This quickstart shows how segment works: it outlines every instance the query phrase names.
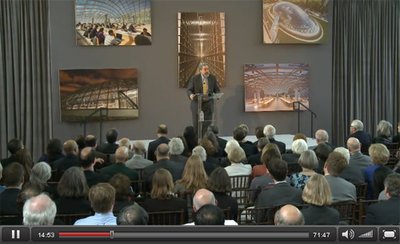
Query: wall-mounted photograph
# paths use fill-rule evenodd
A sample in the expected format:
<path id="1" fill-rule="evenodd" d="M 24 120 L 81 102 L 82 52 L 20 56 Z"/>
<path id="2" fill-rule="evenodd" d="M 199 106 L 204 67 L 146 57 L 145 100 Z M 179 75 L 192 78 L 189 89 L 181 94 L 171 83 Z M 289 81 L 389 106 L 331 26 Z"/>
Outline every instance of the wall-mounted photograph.
<path id="1" fill-rule="evenodd" d="M 151 11 L 150 0 L 75 0 L 75 28 L 77 45 L 82 46 L 123 46 L 146 45 L 152 45 L 152 40 Z"/>
<path id="2" fill-rule="evenodd" d="M 118 120 L 138 118 L 139 114 L 138 97 L 138 92 L 137 69 L 132 68 L 130 69 L 85 69 L 63 70 L 59 71 L 61 105 L 61 113 L 62 121 L 75 122 L 110 120 Z"/>
<path id="3" fill-rule="evenodd" d="M 290 63 L 288 64 L 245 64 L 244 69 L 245 105 L 245 112 L 252 112 L 275 111 L 293 111 L 293 102 L 300 102 L 309 107 L 309 93 L 310 88 L 309 81 L 309 64 L 298 64 Z"/>
<path id="4" fill-rule="evenodd" d="M 265 44 L 292 44 L 296 43 L 309 44 L 313 44 L 326 43 L 328 39 L 328 6 L 329 0 L 288 0 L 284 1 L 278 0 L 263 0 L 263 40 Z"/>
<path id="5" fill-rule="evenodd" d="M 200 71 L 198 69 L 200 63 L 208 63 L 210 71 L 216 77 L 220 87 L 224 87 L 225 83 L 225 14 L 221 12 L 206 13 L 188 12 L 180 12 L 178 15 L 178 79 L 179 87 L 183 88 L 187 87 L 189 80 Z"/>

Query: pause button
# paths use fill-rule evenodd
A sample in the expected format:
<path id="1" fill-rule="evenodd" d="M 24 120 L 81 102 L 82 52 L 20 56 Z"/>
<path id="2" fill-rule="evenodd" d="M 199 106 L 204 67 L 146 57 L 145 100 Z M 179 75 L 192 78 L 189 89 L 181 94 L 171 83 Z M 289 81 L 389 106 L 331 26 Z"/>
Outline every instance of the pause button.
<path id="1" fill-rule="evenodd" d="M 4 227 L 2 230 L 2 240 L 5 241 L 29 241 L 30 239 L 30 231 L 28 227 L 20 227 L 16 228 L 10 227 Z"/>

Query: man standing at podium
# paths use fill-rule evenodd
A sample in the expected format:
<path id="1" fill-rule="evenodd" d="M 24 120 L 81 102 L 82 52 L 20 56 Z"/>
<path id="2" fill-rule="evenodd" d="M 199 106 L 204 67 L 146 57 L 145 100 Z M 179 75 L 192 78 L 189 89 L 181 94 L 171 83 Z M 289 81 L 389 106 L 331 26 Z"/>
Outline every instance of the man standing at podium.
<path id="1" fill-rule="evenodd" d="M 212 121 L 214 106 L 214 99 L 210 98 L 214 93 L 219 93 L 220 91 L 216 77 L 209 72 L 209 67 L 207 63 L 200 63 L 199 67 L 200 73 L 192 77 L 188 85 L 187 94 L 191 101 L 191 108 L 193 125 L 197 133 L 198 131 L 198 119 L 199 121 L 198 112 L 198 103 L 200 98 L 201 105 L 201 109 L 204 114 L 204 121 L 202 125 L 202 135 L 198 135 L 200 139 Z"/>

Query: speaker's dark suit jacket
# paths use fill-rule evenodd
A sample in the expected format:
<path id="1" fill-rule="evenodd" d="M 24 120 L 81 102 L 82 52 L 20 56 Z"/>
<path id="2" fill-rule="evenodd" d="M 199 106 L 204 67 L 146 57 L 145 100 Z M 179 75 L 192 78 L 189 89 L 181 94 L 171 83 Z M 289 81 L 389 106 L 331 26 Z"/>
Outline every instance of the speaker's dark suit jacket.
<path id="1" fill-rule="evenodd" d="M 367 208 L 366 218 L 364 224 L 369 225 L 399 225 L 400 223 L 400 197 L 391 197 L 390 199 L 371 205 Z"/>

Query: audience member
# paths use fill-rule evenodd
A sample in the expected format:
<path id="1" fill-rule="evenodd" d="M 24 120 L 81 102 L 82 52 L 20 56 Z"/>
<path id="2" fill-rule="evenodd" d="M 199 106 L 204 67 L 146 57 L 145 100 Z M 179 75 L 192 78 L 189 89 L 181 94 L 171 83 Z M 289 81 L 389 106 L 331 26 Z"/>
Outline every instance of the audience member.
<path id="1" fill-rule="evenodd" d="M 81 164 L 86 181 L 89 188 L 98 183 L 104 182 L 108 182 L 109 177 L 103 174 L 99 173 L 94 170 L 96 164 L 101 164 L 103 159 L 99 158 L 95 158 L 95 151 L 90 147 L 85 147 L 85 148 L 81 150 L 80 157 Z"/>
<path id="2" fill-rule="evenodd" d="M 303 191 L 302 196 L 303 201 L 309 205 L 301 210 L 303 214 L 305 221 L 305 225 L 335 225 L 339 224 L 340 217 L 339 212 L 335 209 L 327 206 L 331 205 L 332 201 L 332 195 L 329 184 L 324 176 L 317 174 L 315 174 L 308 180 Z"/>
<path id="3" fill-rule="evenodd" d="M 64 142 L 63 147 L 65 153 L 65 157 L 63 157 L 53 162 L 53 168 L 57 170 L 59 175 L 60 175 L 65 171 L 71 167 L 76 166 L 80 166 L 80 161 L 78 155 L 79 155 L 79 151 L 77 143 L 73 140 L 68 140 Z"/>
<path id="4" fill-rule="evenodd" d="M 109 166 L 105 167 L 100 170 L 101 173 L 110 177 L 118 173 L 121 173 L 127 176 L 131 181 L 138 180 L 139 176 L 136 170 L 131 169 L 126 166 L 125 163 L 127 161 L 128 155 L 128 148 L 121 146 L 116 150 L 115 155 L 115 161 L 117 161 Z"/>
<path id="5" fill-rule="evenodd" d="M 19 214 L 16 204 L 17 197 L 21 190 L 22 186 L 24 182 L 24 170 L 22 165 L 15 162 L 10 164 L 4 169 L 3 176 L 3 182 L 6 188 L 0 195 L 0 215 L 14 215 Z"/>
<path id="6" fill-rule="evenodd" d="M 149 220 L 149 218 L 148 214 L 145 209 L 140 206 L 139 204 L 135 203 L 133 204 L 128 206 L 122 209 L 117 217 L 117 225 L 147 225 Z"/>
<path id="7" fill-rule="evenodd" d="M 286 161 L 288 165 L 288 174 L 290 175 L 293 173 L 297 173 L 301 171 L 301 168 L 299 164 L 298 165 L 298 160 L 301 154 L 306 151 L 308 150 L 308 146 L 306 142 L 302 139 L 297 139 L 292 142 L 292 153 L 286 153 L 282 154 L 282 159 Z"/>
<path id="8" fill-rule="evenodd" d="M 372 143 L 381 143 L 385 145 L 391 144 L 392 142 L 392 135 L 393 127 L 391 123 L 385 120 L 382 120 L 378 123 L 376 131 L 376 136 L 373 140 Z"/>
<path id="9" fill-rule="evenodd" d="M 186 126 L 183 133 L 183 137 L 185 138 L 188 148 L 188 154 L 190 154 L 194 148 L 198 145 L 198 140 L 197 133 L 194 128 L 193 126 Z M 189 156 L 191 155 L 187 155 L 185 156 Z"/>
<path id="10" fill-rule="evenodd" d="M 99 146 L 98 146 L 96 150 L 105 154 L 114 154 L 120 145 L 116 144 L 118 136 L 118 132 L 117 129 L 113 128 L 111 129 L 109 129 L 106 134 L 106 143 L 102 144 Z"/>
<path id="11" fill-rule="evenodd" d="M 253 145 L 257 147 L 258 147 L 258 141 L 262 138 L 266 138 L 265 134 L 264 136 L 264 130 L 263 132 L 264 127 L 262 126 L 257 126 L 255 129 L 255 135 L 257 139 L 258 140 L 254 142 Z"/>
<path id="12" fill-rule="evenodd" d="M 80 219 L 75 222 L 74 225 L 116 225 L 116 218 L 113 214 L 113 209 L 115 201 L 115 189 L 108 183 L 100 183 L 90 188 L 89 193 L 89 200 L 92 207 L 95 212 L 95 215 Z"/>
<path id="13" fill-rule="evenodd" d="M 331 152 L 333 151 L 333 148 L 327 144 L 325 143 L 320 143 L 314 149 L 315 152 L 318 159 L 319 165 L 317 169 L 316 170 L 317 173 L 324 174 L 324 172 L 323 170 L 326 160 Z"/>
<path id="14" fill-rule="evenodd" d="M 397 136 L 396 134 L 393 138 L 393 143 L 400 143 L 400 120 L 397 125 Z"/>
<path id="15" fill-rule="evenodd" d="M 43 193 L 31 198 L 26 201 L 23 208 L 23 224 L 32 226 L 39 225 L 53 225 L 54 221 L 57 211 L 56 205 L 50 197 Z"/>
<path id="16" fill-rule="evenodd" d="M 247 132 L 248 131 L 247 126 L 239 126 L 235 128 L 233 132 L 233 138 L 239 143 L 240 147 L 244 150 L 246 157 L 247 158 L 252 155 L 257 153 L 257 148 L 250 142 L 246 140 Z"/>
<path id="17" fill-rule="evenodd" d="M 176 181 L 175 186 L 174 192 L 182 196 L 187 193 L 194 194 L 198 190 L 206 187 L 208 177 L 204 169 L 203 163 L 201 159 L 198 155 L 192 155 L 187 161 L 183 173 L 182 178 Z"/>
<path id="18" fill-rule="evenodd" d="M 55 138 L 54 138 L 50 140 L 46 147 L 46 154 L 44 154 L 39 158 L 38 162 L 42 162 L 43 161 L 47 163 L 53 168 L 54 168 L 53 162 L 59 159 L 64 157 L 63 152 L 62 154 L 63 149 L 63 145 L 61 141 L 59 139 Z"/>
<path id="19" fill-rule="evenodd" d="M 392 173 L 386 177 L 384 184 L 385 190 L 384 190 L 386 194 L 389 199 L 369 206 L 367 209 L 365 223 L 367 225 L 399 225 L 400 223 L 400 174 Z"/>
<path id="20" fill-rule="evenodd" d="M 182 155 L 181 155 L 184 151 L 184 146 L 183 142 L 180 138 L 176 137 L 175 137 L 171 139 L 168 144 L 169 150 L 169 157 L 170 161 L 174 162 L 178 168 L 179 167 L 183 172 L 187 159 L 188 158 Z"/>
<path id="21" fill-rule="evenodd" d="M 51 167 L 45 162 L 39 162 L 34 165 L 32 169 L 29 181 L 30 182 L 37 185 L 40 188 L 41 192 L 46 192 L 51 196 L 49 197 L 54 197 L 56 194 L 56 189 L 52 187 L 47 184 L 48 181 L 51 177 Z"/>
<path id="22" fill-rule="evenodd" d="M 131 142 L 129 138 L 123 137 L 125 138 L 120 139 L 119 142 L 119 147 L 124 146 L 127 148 L 128 148 L 128 158 L 127 158 L 128 160 L 132 158 L 133 155 L 132 146 Z"/>
<path id="23" fill-rule="evenodd" d="M 11 153 L 10 157 L 2 159 L 1 160 L 0 162 L 2 166 L 4 169 L 10 164 L 17 161 L 16 154 L 19 150 L 24 148 L 24 146 L 21 141 L 21 140 L 14 138 L 15 139 L 11 139 L 7 144 L 7 148 L 10 153 Z"/>
<path id="24" fill-rule="evenodd" d="M 248 159 L 248 163 L 253 167 L 256 165 L 261 165 L 261 157 L 263 148 L 269 143 L 269 142 L 268 138 L 264 137 L 260 137 L 257 142 L 257 147 L 258 153 L 250 156 Z"/>
<path id="25" fill-rule="evenodd" d="M 267 124 L 264 128 L 264 133 L 267 138 L 268 138 L 270 143 L 273 143 L 277 145 L 279 149 L 281 154 L 285 153 L 286 149 L 286 147 L 285 143 L 275 140 L 274 137 L 276 134 L 276 130 L 274 126 Z"/>
<path id="26" fill-rule="evenodd" d="M 303 190 L 305 185 L 310 177 L 313 175 L 317 174 L 314 170 L 319 167 L 318 166 L 318 160 L 313 150 L 309 150 L 302 152 L 298 160 L 298 164 L 300 165 L 302 169 L 301 172 L 295 173 L 290 176 L 290 184 L 295 187 Z"/>
<path id="27" fill-rule="evenodd" d="M 86 147 L 90 147 L 93 151 L 92 153 L 93 153 L 95 158 L 99 158 L 103 159 L 104 162 L 101 164 L 100 163 L 101 167 L 99 167 L 99 164 L 95 164 L 97 169 L 108 165 L 110 163 L 109 156 L 107 156 L 107 154 L 102 153 L 97 150 L 97 138 L 93 135 L 87 135 L 85 138 L 85 145 Z"/>
<path id="28" fill-rule="evenodd" d="M 246 157 L 245 152 L 242 147 L 235 147 L 228 151 L 228 158 L 231 163 L 231 165 L 226 167 L 225 168 L 229 176 L 248 175 L 250 175 L 252 170 L 251 165 L 243 163 L 246 161 Z"/>
<path id="29" fill-rule="evenodd" d="M 192 151 L 192 155 L 198 155 L 202 161 L 204 166 L 205 171 L 207 175 L 210 175 L 217 166 L 218 168 L 218 166 L 214 161 L 210 160 L 208 160 L 207 152 L 205 148 L 202 146 L 196 146 Z"/>
<path id="30" fill-rule="evenodd" d="M 303 215 L 297 207 L 290 204 L 287 204 L 282 207 L 275 213 L 274 220 L 274 224 L 278 226 L 301 225 L 304 225 L 305 221 Z"/>
<path id="31" fill-rule="evenodd" d="M 125 175 L 120 173 L 116 173 L 109 181 L 110 185 L 113 186 L 116 192 L 115 198 L 115 202 L 113 212 L 115 213 L 119 213 L 121 209 L 125 207 L 134 203 L 134 193 L 132 188 L 130 179 Z"/>
<path id="32" fill-rule="evenodd" d="M 219 147 L 219 149 L 217 155 L 218 157 L 222 157 L 226 156 L 226 154 L 224 150 L 227 143 L 227 140 L 224 139 L 218 136 L 219 132 L 219 128 L 215 125 L 210 125 L 209 128 L 214 134 L 216 136 Z"/>
<path id="33" fill-rule="evenodd" d="M 356 194 L 356 190 L 355 186 L 351 183 L 340 177 L 339 176 L 343 170 L 347 165 L 346 159 L 341 153 L 337 152 L 333 152 L 329 154 L 324 167 L 324 173 L 327 181 L 328 181 L 332 194 L 332 202 L 353 201 L 357 200 Z"/>
<path id="34" fill-rule="evenodd" d="M 224 225 L 225 223 L 225 217 L 223 211 L 218 207 L 212 204 L 209 204 L 202 206 L 196 213 L 194 220 L 194 224 L 197 225 Z"/>
<path id="35" fill-rule="evenodd" d="M 358 139 L 360 141 L 361 145 L 361 152 L 364 154 L 368 154 L 368 149 L 371 144 L 372 140 L 371 135 L 364 131 L 363 132 L 364 127 L 363 122 L 357 119 L 351 122 L 350 130 L 350 134 L 349 137 L 354 137 Z"/>
<path id="36" fill-rule="evenodd" d="M 334 148 L 329 142 L 329 135 L 327 131 L 323 129 L 318 129 L 315 133 L 315 137 L 317 144 L 319 144 L 324 143 L 328 145 L 332 148 Z"/>
<path id="37" fill-rule="evenodd" d="M 157 147 L 161 144 L 168 144 L 170 140 L 167 136 L 168 132 L 168 129 L 166 125 L 164 124 L 160 124 L 157 129 L 157 139 L 153 141 L 150 142 L 148 146 L 148 152 L 147 159 L 153 161 L 157 160 L 156 159 L 156 155 L 155 154 Z"/>
<path id="38" fill-rule="evenodd" d="M 16 162 L 20 163 L 24 168 L 24 173 L 25 171 L 24 178 L 24 182 L 28 182 L 30 177 L 31 171 L 33 164 L 32 156 L 31 155 L 28 149 L 24 148 L 23 148 L 19 150 L 18 150 L 15 155 L 16 155 Z"/>
<path id="39" fill-rule="evenodd" d="M 145 146 L 143 142 L 139 141 L 137 141 L 133 143 L 133 154 L 132 158 L 126 161 L 125 164 L 128 168 L 137 170 L 138 169 L 142 169 L 148 166 L 153 164 L 153 161 L 151 161 L 145 158 L 146 152 Z"/>

